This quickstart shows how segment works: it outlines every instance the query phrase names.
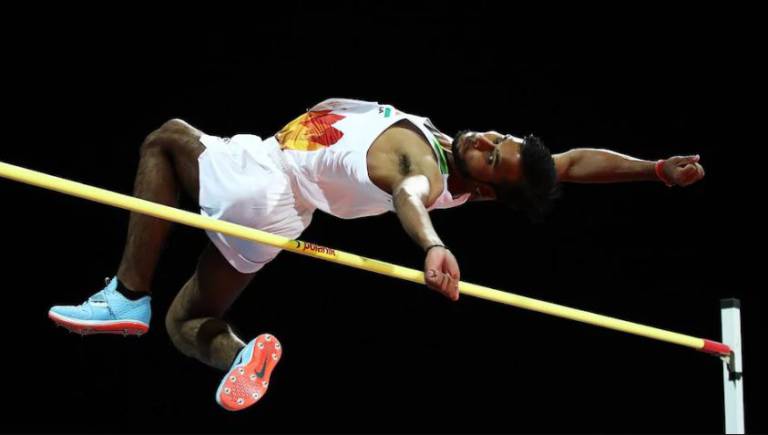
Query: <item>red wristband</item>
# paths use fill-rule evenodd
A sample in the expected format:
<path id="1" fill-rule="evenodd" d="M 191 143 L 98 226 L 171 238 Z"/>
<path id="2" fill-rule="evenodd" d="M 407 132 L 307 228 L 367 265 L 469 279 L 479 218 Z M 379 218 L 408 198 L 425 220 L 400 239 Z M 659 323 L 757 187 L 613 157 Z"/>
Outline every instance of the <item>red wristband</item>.
<path id="1" fill-rule="evenodd" d="M 673 185 L 666 177 L 663 171 L 663 167 L 665 162 L 665 160 L 661 159 L 662 160 L 658 160 L 655 166 L 655 170 L 657 177 L 669 187 L 672 187 Z"/>

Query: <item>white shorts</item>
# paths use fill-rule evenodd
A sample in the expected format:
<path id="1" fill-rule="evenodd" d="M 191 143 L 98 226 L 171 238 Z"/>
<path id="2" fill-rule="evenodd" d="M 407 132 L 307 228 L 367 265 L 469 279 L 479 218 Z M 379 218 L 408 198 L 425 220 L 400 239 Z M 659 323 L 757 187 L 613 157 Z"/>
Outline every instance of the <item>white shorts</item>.
<path id="1" fill-rule="evenodd" d="M 238 224 L 294 239 L 298 238 L 311 221 L 314 208 L 295 194 L 290 178 L 280 164 L 280 146 L 273 136 L 265 140 L 254 135 L 242 134 L 227 138 L 205 135 L 199 139 L 206 148 L 198 158 L 200 191 L 199 202 L 202 215 Z M 241 273 L 254 273 L 278 255 L 281 249 L 207 230 L 207 235 L 231 265 Z"/>

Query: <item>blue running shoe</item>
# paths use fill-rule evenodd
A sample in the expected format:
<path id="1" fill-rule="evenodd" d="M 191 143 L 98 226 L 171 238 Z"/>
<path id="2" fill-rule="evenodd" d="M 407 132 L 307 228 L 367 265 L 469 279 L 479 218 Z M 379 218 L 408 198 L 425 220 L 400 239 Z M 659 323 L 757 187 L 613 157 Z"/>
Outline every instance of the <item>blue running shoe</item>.
<path id="1" fill-rule="evenodd" d="M 102 333 L 106 334 L 141 335 L 148 331 L 151 315 L 150 298 L 149 294 L 135 301 L 127 298 L 117 291 L 117 280 L 114 276 L 111 280 L 107 277 L 105 288 L 91 296 L 88 300 L 78 306 L 54 306 L 49 310 L 48 317 L 56 324 L 76 333 L 83 335 Z"/>
<path id="2" fill-rule="evenodd" d="M 228 411 L 240 411 L 255 404 L 266 394 L 272 372 L 279 361 L 282 353 L 281 346 L 277 338 L 269 334 L 262 334 L 250 342 L 243 348 L 235 359 L 231 368 L 218 387 L 216 394 L 216 402 Z"/>

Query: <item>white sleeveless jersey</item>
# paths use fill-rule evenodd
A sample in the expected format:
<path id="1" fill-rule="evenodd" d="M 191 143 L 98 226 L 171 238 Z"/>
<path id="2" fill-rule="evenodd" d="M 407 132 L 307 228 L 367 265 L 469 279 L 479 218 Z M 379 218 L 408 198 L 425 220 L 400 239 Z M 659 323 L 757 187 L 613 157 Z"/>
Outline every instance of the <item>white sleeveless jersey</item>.
<path id="1" fill-rule="evenodd" d="M 280 144 L 283 166 L 294 180 L 302 198 L 321 210 L 337 217 L 347 219 L 381 214 L 394 209 L 391 195 L 381 189 L 370 180 L 367 168 L 367 152 L 374 141 L 382 132 L 396 122 L 406 119 L 413 123 L 429 141 L 438 161 L 444 184 L 443 192 L 427 210 L 455 207 L 468 201 L 469 193 L 456 197 L 448 191 L 448 168 L 444 153 L 435 136 L 426 126 L 433 127 L 429 119 L 401 112 L 389 105 L 346 99 L 329 99 L 318 104 L 284 127 L 275 137 Z"/>

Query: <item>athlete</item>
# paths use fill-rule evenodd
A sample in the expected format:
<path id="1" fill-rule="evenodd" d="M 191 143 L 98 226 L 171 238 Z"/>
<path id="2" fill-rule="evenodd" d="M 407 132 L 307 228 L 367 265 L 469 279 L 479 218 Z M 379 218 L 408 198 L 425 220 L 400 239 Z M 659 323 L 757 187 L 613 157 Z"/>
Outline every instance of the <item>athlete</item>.
<path id="1" fill-rule="evenodd" d="M 175 207 L 180 191 L 198 203 L 200 214 L 296 239 L 310 223 L 316 209 L 347 220 L 395 211 L 404 229 L 425 254 L 424 271 L 427 286 L 456 302 L 461 270 L 452 252 L 446 248 L 430 222 L 430 210 L 456 207 L 470 201 L 498 200 L 537 219 L 549 211 L 561 182 L 606 183 L 655 180 L 670 186 L 687 186 L 702 179 L 704 172 L 697 156 L 680 156 L 649 162 L 608 150 L 579 148 L 552 155 L 539 138 L 531 135 L 522 138 L 493 131 L 483 132 L 462 131 L 451 137 L 436 129 L 428 118 L 404 113 L 389 105 L 348 99 L 330 99 L 317 104 L 267 140 L 247 133 L 228 137 L 211 136 L 178 119 L 170 120 L 147 136 L 140 149 L 140 160 L 134 188 L 135 197 Z M 174 345 L 184 354 L 227 372 L 216 391 L 216 401 L 227 410 L 239 411 L 253 405 L 266 393 L 272 371 L 282 355 L 282 347 L 274 335 L 262 334 L 245 344 L 222 317 L 259 270 L 276 257 L 280 249 L 208 231 L 210 242 L 201 254 L 194 274 L 179 291 L 165 318 L 166 329 Z M 55 323 L 82 334 L 99 333 L 142 334 L 148 331 L 151 314 L 151 283 L 172 223 L 132 212 L 123 256 L 116 273 L 103 288 L 78 306 L 53 306 L 48 315 Z"/>

